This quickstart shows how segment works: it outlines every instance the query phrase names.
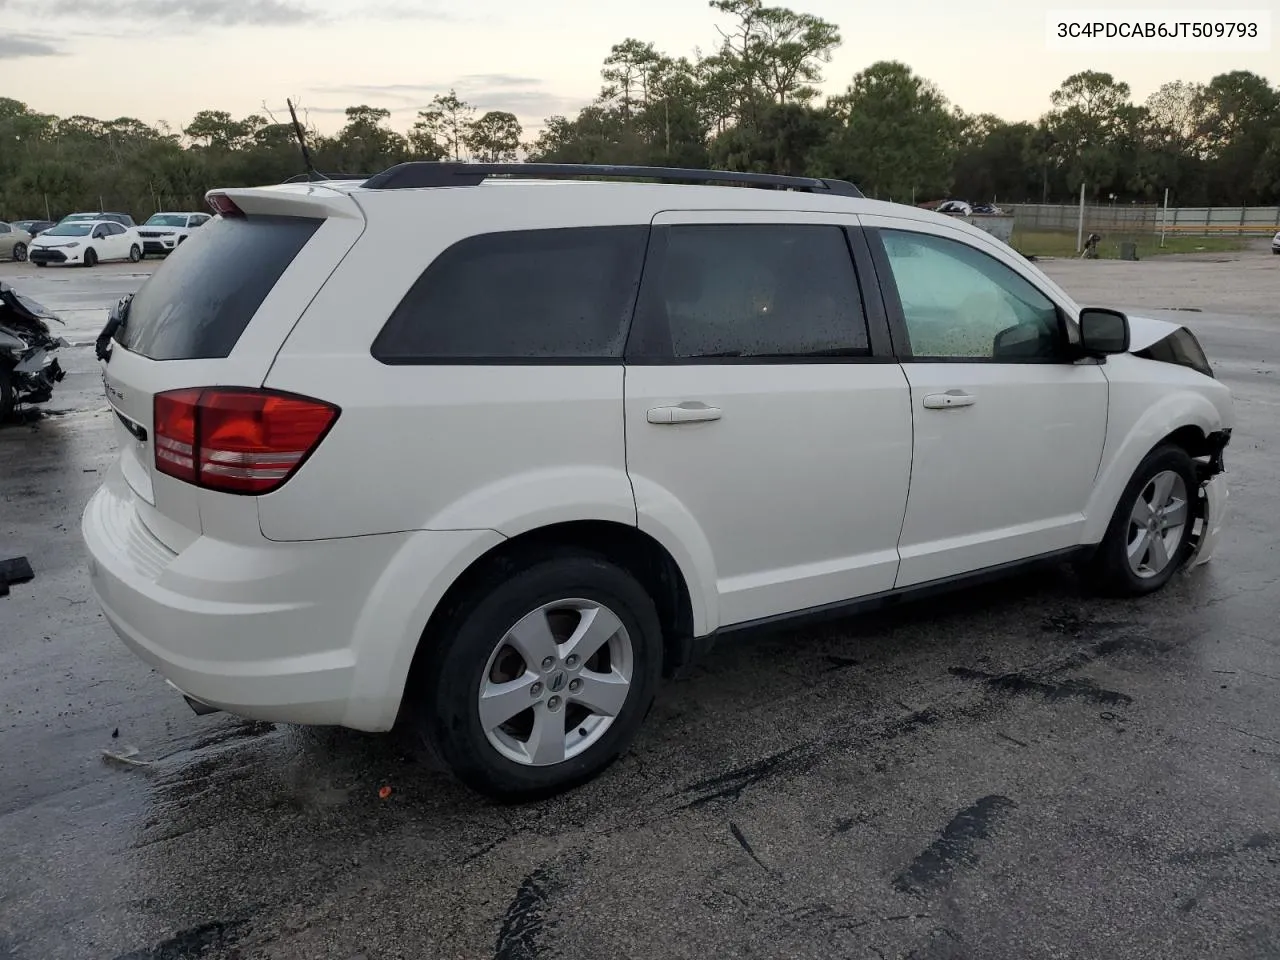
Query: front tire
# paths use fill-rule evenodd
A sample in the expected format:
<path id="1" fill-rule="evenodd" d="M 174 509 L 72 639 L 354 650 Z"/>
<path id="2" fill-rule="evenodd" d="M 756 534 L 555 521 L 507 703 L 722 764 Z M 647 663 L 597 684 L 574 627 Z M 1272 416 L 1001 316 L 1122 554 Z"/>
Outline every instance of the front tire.
<path id="1" fill-rule="evenodd" d="M 423 640 L 431 644 L 415 709 L 418 732 L 463 783 L 483 794 L 508 802 L 550 796 L 596 777 L 631 745 L 655 698 L 662 667 L 662 633 L 655 606 L 643 587 L 625 570 L 595 555 L 569 553 L 519 565 L 507 562 L 493 572 L 450 617 L 440 635 Z"/>
<path id="2" fill-rule="evenodd" d="M 83 263 L 84 266 L 90 268 L 94 267 L 98 262 L 98 258 L 96 252 L 93 248 L 88 248 L 84 254 Z"/>
<path id="3" fill-rule="evenodd" d="M 1140 464 L 1121 497 L 1102 542 L 1085 569 L 1086 576 L 1100 592 L 1113 596 L 1139 596 L 1161 589 L 1185 563 L 1194 548 L 1192 532 L 1197 516 L 1199 500 L 1195 464 L 1185 450 L 1173 444 L 1166 444 L 1152 451 Z"/>
<path id="4" fill-rule="evenodd" d="M 12 254 L 13 260 L 17 262 L 26 262 L 28 253 L 26 244 L 18 243 L 13 247 Z"/>

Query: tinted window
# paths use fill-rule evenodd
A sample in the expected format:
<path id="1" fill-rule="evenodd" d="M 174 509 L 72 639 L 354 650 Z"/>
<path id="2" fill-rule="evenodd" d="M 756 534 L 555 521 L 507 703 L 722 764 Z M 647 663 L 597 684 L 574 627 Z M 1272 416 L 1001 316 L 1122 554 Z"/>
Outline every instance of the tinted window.
<path id="1" fill-rule="evenodd" d="M 0 223 L 0 234 L 6 234 L 11 232 L 9 225 Z"/>
<path id="2" fill-rule="evenodd" d="M 136 294 L 116 339 L 128 350 L 156 360 L 221 358 L 228 355 L 268 293 L 322 223 L 319 219 L 256 216 L 247 218 L 220 218 L 175 250 Z"/>
<path id="3" fill-rule="evenodd" d="M 412 286 L 373 344 L 372 354 L 381 361 L 404 363 L 479 359 L 620 359 L 642 265 L 649 227 L 623 226 L 520 231 L 486 234 L 465 239 L 444 251 Z"/>
<path id="4" fill-rule="evenodd" d="M 916 357 L 986 360 L 1053 359 L 1059 355 L 1060 331 L 1058 312 L 1053 302 L 1015 271 L 994 258 L 962 242 L 923 233 L 887 230 L 881 232 L 904 314 L 912 352 Z"/>
<path id="5" fill-rule="evenodd" d="M 673 226 L 665 228 L 652 271 L 647 273 L 642 300 L 646 342 L 639 352 L 684 359 L 727 357 L 758 358 L 794 358 L 869 355 L 868 333 L 853 265 L 843 230 L 839 226 L 746 224 Z"/>

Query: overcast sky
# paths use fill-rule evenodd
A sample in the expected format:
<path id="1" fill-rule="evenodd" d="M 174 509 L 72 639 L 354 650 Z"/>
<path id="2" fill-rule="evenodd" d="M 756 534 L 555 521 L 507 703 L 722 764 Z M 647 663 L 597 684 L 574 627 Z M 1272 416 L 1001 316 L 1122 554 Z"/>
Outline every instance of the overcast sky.
<path id="1" fill-rule="evenodd" d="M 670 55 L 688 55 L 714 47 L 721 18 L 701 0 L 466 0 L 148 0 L 0 0 L 0 92 L 42 112 L 165 121 L 178 130 L 201 108 L 224 109 L 237 116 L 282 107 L 288 95 L 300 101 L 317 127 L 329 133 L 340 125 L 342 108 L 360 103 L 390 108 L 396 128 L 406 130 L 416 111 L 449 87 L 481 109 L 510 110 L 532 129 L 551 113 L 573 114 L 599 91 L 599 66 L 612 44 L 630 36 L 652 41 Z M 840 0 L 783 0 L 794 9 L 814 13 L 840 25 L 844 41 L 825 72 L 827 92 L 842 91 L 853 74 L 878 59 L 899 59 L 938 84 L 950 99 L 969 112 L 994 112 L 1010 120 L 1034 119 L 1047 109 L 1049 94 L 1068 74 L 1090 68 L 1108 71 L 1130 84 L 1138 102 L 1167 79 L 1203 80 L 1230 69 L 1251 69 L 1280 83 L 1280 45 L 1267 52 L 1093 52 L 1048 49 L 1044 16 L 1049 9 L 1105 5 L 1031 0 L 896 0 L 874 5 Z M 1160 8 L 1204 9 L 1213 3 L 1164 0 Z M 1230 4 L 1277 10 L 1277 0 L 1247 0 Z"/>

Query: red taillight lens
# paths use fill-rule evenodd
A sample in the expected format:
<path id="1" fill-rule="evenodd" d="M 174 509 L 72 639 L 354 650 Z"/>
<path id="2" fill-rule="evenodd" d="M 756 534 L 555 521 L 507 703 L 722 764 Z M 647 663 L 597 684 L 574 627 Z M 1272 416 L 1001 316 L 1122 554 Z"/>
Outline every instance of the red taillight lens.
<path id="1" fill-rule="evenodd" d="M 338 417 L 339 409 L 322 401 L 265 390 L 245 388 L 208 388 L 179 390 L 158 394 L 155 399 L 155 462 L 157 471 L 203 487 L 226 492 L 259 495 L 277 489 L 292 475 L 323 438 Z"/>
<path id="2" fill-rule="evenodd" d="M 206 198 L 209 205 L 214 212 L 225 217 L 245 217 L 244 213 L 229 196 L 221 193 L 210 193 Z"/>

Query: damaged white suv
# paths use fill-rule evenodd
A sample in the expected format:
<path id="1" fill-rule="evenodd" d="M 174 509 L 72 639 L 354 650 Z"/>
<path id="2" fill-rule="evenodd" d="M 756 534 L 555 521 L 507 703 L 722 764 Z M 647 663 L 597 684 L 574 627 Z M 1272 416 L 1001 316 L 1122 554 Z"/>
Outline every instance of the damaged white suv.
<path id="1" fill-rule="evenodd" d="M 1186 328 L 1078 305 L 1038 269 L 988 234 L 941 214 L 870 200 L 840 181 L 658 169 L 406 163 L 365 180 L 217 191 L 208 198 L 219 216 L 191 236 L 115 314 L 100 343 L 105 390 L 118 422 L 120 455 L 82 517 L 93 585 L 114 630 L 197 708 L 277 721 L 386 731 L 399 719 L 415 726 L 466 784 L 495 795 L 528 798 L 593 777 L 632 743 L 663 677 L 732 632 L 812 614 L 841 615 L 1049 560 L 1072 559 L 1102 591 L 1147 594 L 1212 552 L 1226 505 L 1222 454 L 1232 432 L 1232 399 Z"/>

